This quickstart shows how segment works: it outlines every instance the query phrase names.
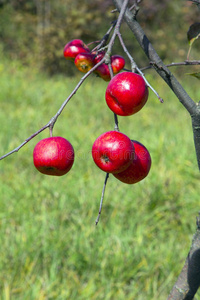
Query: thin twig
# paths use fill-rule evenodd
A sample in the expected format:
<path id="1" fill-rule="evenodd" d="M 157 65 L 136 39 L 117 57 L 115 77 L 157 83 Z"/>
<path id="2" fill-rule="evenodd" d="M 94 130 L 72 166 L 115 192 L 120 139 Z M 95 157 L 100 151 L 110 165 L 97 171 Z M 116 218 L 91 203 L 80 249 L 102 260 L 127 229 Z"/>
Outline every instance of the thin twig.
<path id="1" fill-rule="evenodd" d="M 179 66 L 183 66 L 181 65 L 185 66 L 198 65 L 200 65 L 200 60 L 185 60 L 187 61 L 174 63 L 168 64 L 167 63 L 166 67 Z"/>
<path id="2" fill-rule="evenodd" d="M 113 21 L 111 26 L 106 33 L 97 46 L 93 49 L 92 49 L 91 53 L 92 52 L 97 50 L 98 52 L 104 45 L 107 41 L 111 32 L 115 26 L 116 25 L 116 21 Z"/>
<path id="3" fill-rule="evenodd" d="M 154 62 L 154 68 L 158 74 L 162 77 L 172 90 L 178 98 L 181 103 L 186 108 L 190 115 L 194 115 L 196 112 L 196 104 L 187 93 L 182 86 L 175 77 L 164 64 L 146 35 L 144 31 L 132 13 L 127 9 L 124 16 L 124 19 L 129 27 L 133 33 L 140 46 L 143 50 L 149 60 L 150 61 Z M 123 4 L 123 0 L 112 0 L 116 8 L 120 11 Z"/>
<path id="4" fill-rule="evenodd" d="M 50 126 L 50 122 L 47 123 L 47 124 L 33 134 L 29 137 L 26 140 L 13 150 L 4 155 L 0 157 L 0 161 L 1 160 L 14 153 L 14 152 L 18 152 L 23 146 L 36 136 L 44 130 Z"/>
<path id="5" fill-rule="evenodd" d="M 114 113 L 114 124 L 115 122 L 114 130 L 119 131 L 119 125 L 118 118 L 117 114 Z M 108 65 L 111 79 L 114 77 L 113 70 L 110 62 Z"/>
<path id="6" fill-rule="evenodd" d="M 86 78 L 99 66 L 105 61 L 105 58 L 104 58 L 98 63 L 81 78 L 81 79 L 72 92 L 68 97 L 63 103 L 60 108 L 55 115 L 51 118 L 49 122 L 40 129 L 27 138 L 26 140 L 17 147 L 11 151 L 4 155 L 0 157 L 0 161 L 1 160 L 14 153 L 19 151 L 23 146 L 36 136 L 43 131 L 48 128 L 50 128 L 50 136 L 56 121 L 59 116 L 60 115 L 67 104 L 72 97 L 77 91 L 80 87 Z"/>
<path id="7" fill-rule="evenodd" d="M 186 60 L 182 62 L 173 62 L 169 64 L 166 64 L 165 67 L 183 66 L 200 65 L 200 60 Z M 153 68 L 153 64 L 155 63 L 150 62 L 150 65 L 139 69 L 141 69 L 141 71 L 142 71 L 146 70 L 151 69 Z"/>
<path id="8" fill-rule="evenodd" d="M 40 129 L 34 133 L 30 136 L 16 148 L 4 155 L 0 157 L 0 161 L 1 160 L 14 153 L 19 151 L 23 146 L 36 136 L 43 131 L 48 128 L 50 128 L 50 136 L 52 133 L 52 131 L 56 121 L 69 101 L 75 94 L 87 77 L 99 66 L 106 61 L 107 57 L 104 56 L 100 62 L 99 62 L 90 70 L 83 76 L 72 92 L 68 97 L 63 103 L 60 108 L 55 115 L 51 118 L 49 122 Z M 121 11 L 119 15 L 119 17 L 116 23 L 118 29 L 120 25 L 127 5 L 128 4 L 128 0 L 126 0 Z M 115 31 L 109 44 L 109 51 L 111 51 L 114 41 L 117 32 L 115 27 Z M 111 31 L 115 24 L 114 22 L 107 33 Z M 104 41 L 104 38 L 101 40 Z"/>
<path id="9" fill-rule="evenodd" d="M 124 0 L 124 1 L 121 8 L 117 21 L 115 27 L 114 32 L 111 38 L 109 43 L 107 52 L 106 53 L 107 56 L 110 56 L 113 45 L 117 35 L 119 31 L 119 29 L 121 24 L 126 10 L 129 2 L 129 0 Z"/>
<path id="10" fill-rule="evenodd" d="M 106 53 L 104 57 L 105 59 L 105 63 L 108 64 L 109 69 L 110 73 L 111 79 L 113 78 L 113 72 L 110 60 L 111 53 L 114 42 L 119 31 L 120 26 L 128 4 L 129 2 L 129 0 L 124 0 L 123 4 L 120 11 L 119 16 L 117 20 L 113 34 L 108 45 L 108 47 Z M 102 193 L 100 204 L 99 213 L 95 223 L 98 224 L 100 217 L 102 209 L 103 202 L 105 190 L 108 178 L 109 178 L 109 173 L 106 173 L 106 175 L 103 188 Z M 118 123 L 118 119 L 116 114 L 114 114 L 115 124 L 115 129 L 119 131 Z"/>
<path id="11" fill-rule="evenodd" d="M 121 34 L 119 30 L 118 33 L 118 37 L 121 45 L 124 51 L 129 59 L 131 64 L 131 68 L 132 72 L 136 72 L 135 71 L 137 67 L 137 66 L 133 58 L 129 52 L 124 42 Z"/>
<path id="12" fill-rule="evenodd" d="M 109 173 L 106 173 L 106 175 L 102 191 L 102 194 L 100 202 L 99 212 L 96 220 L 95 223 L 97 225 L 99 221 L 102 209 L 103 202 L 105 191 L 106 186 L 108 178 L 109 178 Z"/>
<path id="13" fill-rule="evenodd" d="M 133 58 L 129 52 L 124 42 L 120 32 L 118 30 L 118 37 L 121 45 L 124 51 L 128 57 L 131 63 L 131 68 L 132 72 L 135 72 L 135 70 L 142 76 L 147 85 L 154 93 L 157 97 L 162 104 L 164 102 L 162 98 L 160 97 L 158 93 L 150 84 L 147 80 L 142 72 L 135 62 Z"/>

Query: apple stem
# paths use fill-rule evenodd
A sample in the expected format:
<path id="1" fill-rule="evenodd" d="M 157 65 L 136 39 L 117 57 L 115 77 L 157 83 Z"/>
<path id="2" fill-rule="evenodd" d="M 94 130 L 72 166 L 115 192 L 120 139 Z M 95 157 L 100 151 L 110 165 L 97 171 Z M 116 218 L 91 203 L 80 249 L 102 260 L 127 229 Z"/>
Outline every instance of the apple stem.
<path id="1" fill-rule="evenodd" d="M 97 218 L 95 222 L 96 226 L 98 224 L 100 217 L 102 209 L 103 202 L 105 191 L 106 186 L 108 178 L 109 178 L 109 173 L 106 173 L 106 175 L 104 183 L 101 197 L 99 211 Z"/>
<path id="2" fill-rule="evenodd" d="M 190 44 L 189 49 L 187 55 L 187 60 L 189 60 L 190 52 L 191 52 L 192 44 Z"/>
<path id="3" fill-rule="evenodd" d="M 115 131 L 119 131 L 119 126 L 118 117 L 114 112 L 114 117 L 115 125 L 114 129 Z"/>
<path id="4" fill-rule="evenodd" d="M 51 126 L 49 126 L 50 137 L 54 136 L 53 135 L 53 127 Z"/>
<path id="5" fill-rule="evenodd" d="M 109 56 L 109 61 L 108 65 L 111 79 L 114 77 L 113 70 L 110 62 L 110 58 Z M 107 58 L 106 57 L 105 64 L 107 62 Z"/>

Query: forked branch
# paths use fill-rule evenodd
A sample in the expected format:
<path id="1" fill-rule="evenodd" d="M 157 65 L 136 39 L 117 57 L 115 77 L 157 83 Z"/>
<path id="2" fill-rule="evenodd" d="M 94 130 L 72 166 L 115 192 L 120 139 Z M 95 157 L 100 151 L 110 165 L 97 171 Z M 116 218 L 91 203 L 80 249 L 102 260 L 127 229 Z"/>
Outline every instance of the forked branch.
<path id="1" fill-rule="evenodd" d="M 153 67 L 156 71 L 163 79 L 168 85 L 177 97 L 182 104 L 187 110 L 191 116 L 193 128 L 195 145 L 198 164 L 200 170 L 200 111 L 199 104 L 195 103 L 186 92 L 182 86 L 175 77 L 164 64 L 153 47 L 140 25 L 137 21 L 135 15 L 131 11 L 127 9 L 125 13 L 124 18 L 150 62 Z M 169 296 L 168 300 L 193 300 L 195 295 L 200 284 L 200 229 L 199 225 L 200 223 L 198 218 L 197 227 L 197 231 L 194 237 L 190 251 L 187 258 L 184 266 L 176 283 L 173 288 Z M 112 0 L 117 9 L 120 11 L 122 6 L 123 0 Z"/>
<path id="2" fill-rule="evenodd" d="M 169 86 L 178 98 L 182 104 L 183 104 L 190 114 L 194 114 L 196 111 L 196 105 L 194 101 L 190 97 L 175 77 L 169 70 L 165 65 L 155 50 L 153 46 L 150 42 L 145 33 L 131 11 L 127 8 L 125 13 L 124 18 L 126 22 L 136 38 L 139 44 L 143 50 L 149 60 L 156 71 L 163 79 Z M 120 11 L 122 6 L 123 0 L 112 0 L 117 9 Z"/>
<path id="3" fill-rule="evenodd" d="M 65 107 L 70 100 L 76 93 L 87 77 L 100 65 L 105 61 L 105 58 L 104 58 L 98 63 L 89 71 L 83 76 L 74 89 L 64 102 L 62 104 L 60 108 L 55 115 L 51 118 L 49 122 L 40 129 L 34 133 L 30 136 L 23 142 L 17 147 L 9 152 L 0 157 L 0 161 L 1 160 L 14 153 L 17 152 L 26 144 L 32 139 L 36 136 L 43 131 L 48 128 L 50 128 L 51 131 L 51 133 L 55 123 Z"/>

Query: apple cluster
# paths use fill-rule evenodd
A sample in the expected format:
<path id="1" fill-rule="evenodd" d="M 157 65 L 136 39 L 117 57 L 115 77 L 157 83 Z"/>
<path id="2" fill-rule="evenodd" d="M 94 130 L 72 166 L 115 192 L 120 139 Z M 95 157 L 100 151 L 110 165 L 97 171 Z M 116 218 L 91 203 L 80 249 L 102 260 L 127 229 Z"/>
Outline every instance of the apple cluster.
<path id="1" fill-rule="evenodd" d="M 92 156 L 95 163 L 100 169 L 107 173 L 112 173 L 114 177 L 124 183 L 133 184 L 143 180 L 149 173 L 151 166 L 151 157 L 149 152 L 143 144 L 135 140 L 131 140 L 128 136 L 118 130 L 113 130 L 101 134 L 94 142 L 92 148 Z M 147 101 L 148 97 L 148 87 L 145 81 L 141 75 L 129 71 L 119 72 L 124 68 L 125 62 L 124 58 L 115 54 L 111 58 L 111 64 L 114 76 L 111 77 L 109 70 L 108 65 L 103 63 L 94 71 L 103 79 L 109 82 L 105 94 L 105 98 L 108 108 L 117 116 L 130 116 L 140 111 Z M 47 175 L 61 176 L 69 172 L 73 165 L 75 156 L 73 147 L 69 141 L 62 137 L 57 136 L 52 138 L 52 136 L 39 141 L 36 145 L 33 152 L 33 162 L 38 171 Z M 101 51 L 97 53 L 90 51 L 88 47 L 84 44 L 82 40 L 77 39 L 71 41 L 64 46 L 64 54 L 65 58 L 73 61 L 78 69 L 83 72 L 87 72 L 97 63 L 101 61 L 106 52 Z"/>
<path id="2" fill-rule="evenodd" d="M 100 169 L 107 173 L 111 173 L 119 180 L 124 183 L 133 184 L 143 180 L 149 173 L 151 166 L 151 157 L 149 152 L 143 144 L 135 140 L 131 140 L 128 136 L 118 131 L 110 131 L 100 135 L 95 141 L 92 148 L 92 152 L 93 160 Z M 148 88 L 142 76 L 132 72 L 121 72 L 113 77 L 108 84 L 105 94 L 105 99 L 108 106 L 116 115 L 123 116 L 130 116 L 140 111 L 147 101 L 148 97 Z"/>
<path id="3" fill-rule="evenodd" d="M 82 40 L 78 39 L 74 39 L 66 44 L 63 51 L 63 54 L 66 59 L 73 61 L 78 70 L 84 73 L 86 73 L 90 70 L 98 63 L 102 60 L 105 55 L 105 51 L 101 51 L 99 52 L 95 51 L 91 51 L 88 47 Z M 113 71 L 113 75 L 118 73 L 124 68 L 125 64 L 125 60 L 122 56 L 118 55 L 112 55 L 110 59 L 111 61 L 111 66 Z M 101 64 L 101 65 L 97 67 L 94 71 L 94 73 L 105 81 L 110 81 L 111 77 L 108 65 L 104 63 Z"/>
<path id="4" fill-rule="evenodd" d="M 145 178 L 148 174 L 150 170 L 151 164 L 151 157 L 149 152 L 145 146 L 141 143 L 137 141 L 131 139 L 126 135 L 120 132 L 116 131 L 109 131 L 100 135 L 95 141 L 92 147 L 92 153 L 93 159 L 97 166 L 102 170 L 107 173 L 111 173 L 119 180 L 124 183 L 131 184 L 137 183 Z"/>

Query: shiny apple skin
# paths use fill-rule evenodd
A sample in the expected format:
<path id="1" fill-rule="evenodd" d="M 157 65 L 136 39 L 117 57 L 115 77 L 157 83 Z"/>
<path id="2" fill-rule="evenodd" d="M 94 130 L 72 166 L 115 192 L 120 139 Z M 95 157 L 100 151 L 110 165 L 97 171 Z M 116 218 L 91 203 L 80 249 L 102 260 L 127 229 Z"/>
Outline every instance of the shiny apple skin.
<path id="1" fill-rule="evenodd" d="M 151 163 L 152 163 L 150 154 L 146 147 L 141 143 L 137 141 L 133 140 L 132 139 L 133 146 L 134 144 L 135 153 L 135 157 L 134 159 L 128 168 L 122 172 L 114 175 L 117 179 L 124 183 L 129 184 L 134 184 L 144 179 L 149 173 L 151 167 Z"/>
<path id="2" fill-rule="evenodd" d="M 33 151 L 33 162 L 37 170 L 42 173 L 48 175 L 61 176 L 69 172 L 73 165 L 75 156 L 73 147 L 69 141 L 62 137 L 56 136 L 58 137 L 50 137 L 43 139 L 37 143 Z"/>
<path id="3" fill-rule="evenodd" d="M 100 135 L 95 141 L 92 147 L 92 156 L 94 161 L 99 168 L 105 172 L 110 173 L 116 173 L 121 172 L 127 168 L 130 165 L 134 158 L 134 148 L 133 144 L 129 138 L 129 137 L 122 133 L 117 131 L 109 131 Z"/>
<path id="4" fill-rule="evenodd" d="M 79 53 L 89 53 L 90 51 L 90 50 L 87 46 L 82 40 L 78 39 L 73 39 L 75 40 L 72 40 L 65 45 L 63 52 L 64 57 L 69 60 L 74 61 L 76 57 Z"/>
<path id="5" fill-rule="evenodd" d="M 108 85 L 106 91 L 105 96 L 106 102 L 108 106 L 112 111 L 118 115 L 123 116 L 129 116 L 136 113 L 141 110 L 147 101 L 148 97 L 148 88 L 144 80 L 141 75 L 135 73 L 129 72 L 121 72 L 114 76 Z"/>
<path id="6" fill-rule="evenodd" d="M 113 71 L 114 74 L 116 74 L 120 72 L 124 67 L 125 65 L 125 60 L 122 56 L 118 55 L 112 55 L 111 58 L 111 64 Z"/>

